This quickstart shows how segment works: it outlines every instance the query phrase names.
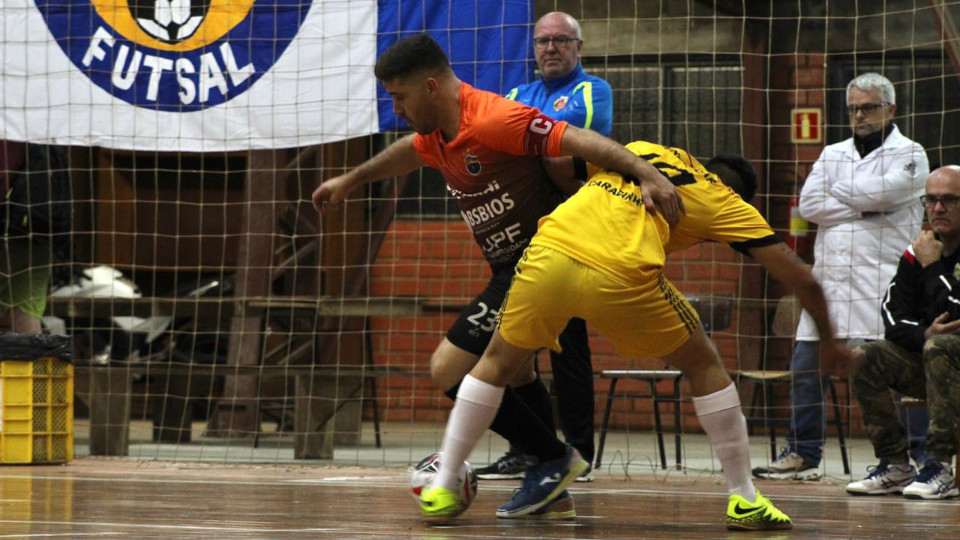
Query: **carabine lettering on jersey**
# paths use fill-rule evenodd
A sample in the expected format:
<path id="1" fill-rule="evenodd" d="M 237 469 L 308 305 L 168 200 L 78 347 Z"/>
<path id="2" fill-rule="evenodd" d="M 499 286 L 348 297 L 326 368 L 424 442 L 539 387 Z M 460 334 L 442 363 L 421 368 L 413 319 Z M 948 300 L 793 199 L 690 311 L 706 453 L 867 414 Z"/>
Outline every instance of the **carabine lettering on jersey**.
<path id="1" fill-rule="evenodd" d="M 608 182 L 594 181 L 589 181 L 585 187 L 597 187 L 602 189 L 610 194 L 623 200 L 634 204 L 634 205 L 639 206 L 643 204 L 643 200 L 641 196 L 633 192 L 627 191 L 615 186 Z M 627 183 L 631 183 L 626 178 Z"/>

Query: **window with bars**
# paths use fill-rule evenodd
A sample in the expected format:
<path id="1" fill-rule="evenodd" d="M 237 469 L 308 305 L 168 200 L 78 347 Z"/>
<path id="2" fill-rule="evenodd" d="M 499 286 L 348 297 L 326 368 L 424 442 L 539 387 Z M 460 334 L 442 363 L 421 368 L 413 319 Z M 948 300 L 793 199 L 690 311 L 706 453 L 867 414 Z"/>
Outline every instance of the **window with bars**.
<path id="1" fill-rule="evenodd" d="M 614 97 L 614 126 L 610 137 L 624 144 L 637 140 L 644 140 L 686 149 L 697 157 L 710 157 L 719 152 L 741 153 L 741 123 L 742 67 L 731 61 L 719 63 L 712 57 L 680 63 L 635 60 L 618 63 L 610 61 L 594 66 L 585 61 L 585 68 L 591 73 L 604 78 L 612 85 Z"/>

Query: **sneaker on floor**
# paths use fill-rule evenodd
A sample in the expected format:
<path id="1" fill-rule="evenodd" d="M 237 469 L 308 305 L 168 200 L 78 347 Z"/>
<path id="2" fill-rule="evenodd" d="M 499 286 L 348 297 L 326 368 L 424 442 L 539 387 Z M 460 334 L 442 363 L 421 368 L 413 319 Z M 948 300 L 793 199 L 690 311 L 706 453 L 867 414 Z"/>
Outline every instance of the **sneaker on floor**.
<path id="1" fill-rule="evenodd" d="M 773 479 L 806 480 L 819 480 L 822 476 L 819 465 L 805 461 L 802 457 L 788 447 L 784 447 L 777 458 L 767 467 L 757 467 L 752 470 L 752 475 L 758 478 Z"/>
<path id="2" fill-rule="evenodd" d="M 588 462 L 587 468 L 575 478 L 575 482 L 593 482 L 595 479 L 592 467 Z"/>
<path id="3" fill-rule="evenodd" d="M 516 452 L 510 451 L 495 462 L 485 467 L 479 468 L 475 470 L 477 477 L 484 480 L 494 480 L 517 479 L 523 478 L 528 468 L 535 464 L 535 457 Z"/>
<path id="4" fill-rule="evenodd" d="M 923 467 L 913 482 L 903 489 L 903 497 L 911 499 L 919 499 L 932 500 L 952 498 L 960 495 L 953 472 L 948 464 L 944 464 L 931 458 Z"/>
<path id="5" fill-rule="evenodd" d="M 774 506 L 770 500 L 763 497 L 758 490 L 756 502 L 750 503 L 740 495 L 730 494 L 725 521 L 728 530 L 781 530 L 792 529 L 792 523 L 789 517 Z"/>
<path id="6" fill-rule="evenodd" d="M 432 487 L 422 492 L 420 498 L 420 507 L 422 514 L 426 517 L 438 518 L 454 517 L 460 514 L 466 509 L 453 491 L 442 487 Z"/>
<path id="7" fill-rule="evenodd" d="M 572 519 L 576 517 L 576 512 L 573 498 L 571 494 L 565 490 L 553 501 L 539 509 L 529 514 L 518 517 L 528 519 L 559 520 Z"/>
<path id="8" fill-rule="evenodd" d="M 514 518 L 530 514 L 547 505 L 562 494 L 571 482 L 590 465 L 582 459 L 578 451 L 568 445 L 565 455 L 561 458 L 539 464 L 528 469 L 521 488 L 514 495 L 510 501 L 499 506 L 497 512 L 497 517 L 508 518 Z"/>
<path id="9" fill-rule="evenodd" d="M 908 464 L 900 465 L 889 464 L 885 460 L 881 460 L 880 464 L 874 467 L 868 467 L 869 474 L 865 479 L 849 483 L 846 487 L 847 492 L 854 495 L 875 495 L 898 494 L 903 492 L 904 488 L 911 484 L 917 476 L 914 467 Z"/>

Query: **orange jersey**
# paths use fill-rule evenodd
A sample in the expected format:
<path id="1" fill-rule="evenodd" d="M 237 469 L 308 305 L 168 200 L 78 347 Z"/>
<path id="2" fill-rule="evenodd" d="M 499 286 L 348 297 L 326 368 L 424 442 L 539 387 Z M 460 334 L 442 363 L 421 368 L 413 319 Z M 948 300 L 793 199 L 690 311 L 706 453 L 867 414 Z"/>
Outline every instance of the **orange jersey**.
<path id="1" fill-rule="evenodd" d="M 469 225 L 489 264 L 496 270 L 514 265 L 536 231 L 538 220 L 549 213 L 563 200 L 563 196 L 544 171 L 540 161 L 542 156 L 560 156 L 560 142 L 568 123 L 554 121 L 538 110 L 462 83 L 460 91 L 461 112 L 457 137 L 447 142 L 439 129 L 427 135 L 416 135 L 414 145 L 421 158 L 428 166 L 438 169 L 446 181 L 448 193 L 457 201 L 464 219 Z"/>

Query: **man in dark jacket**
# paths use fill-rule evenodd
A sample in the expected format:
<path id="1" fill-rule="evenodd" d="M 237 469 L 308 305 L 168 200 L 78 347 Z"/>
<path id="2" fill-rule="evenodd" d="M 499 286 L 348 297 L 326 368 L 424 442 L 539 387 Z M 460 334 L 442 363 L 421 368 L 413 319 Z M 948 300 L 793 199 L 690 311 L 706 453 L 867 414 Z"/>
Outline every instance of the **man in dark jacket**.
<path id="1" fill-rule="evenodd" d="M 944 499 L 960 495 L 950 462 L 958 449 L 956 430 L 960 407 L 960 204 L 960 166 L 947 166 L 936 170 L 927 180 L 923 202 L 932 231 L 923 231 L 902 256 L 896 273 L 888 288 L 881 310 L 885 331 L 885 340 L 868 343 L 855 350 L 857 368 L 852 378 L 852 385 L 879 464 L 866 479 L 848 484 L 846 489 L 850 494 L 877 495 L 902 492 L 905 497 L 915 499 Z M 908 461 L 908 439 L 898 420 L 890 388 L 905 395 L 926 399 L 930 415 L 927 436 L 928 459 L 918 475 Z"/>
<path id="2" fill-rule="evenodd" d="M 51 252 L 48 238 L 38 234 L 30 234 L 33 224 L 23 222 L 24 216 L 10 210 L 14 190 L 25 191 L 26 185 L 16 186 L 15 178 L 29 168 L 28 148 L 33 151 L 40 151 L 41 147 L 20 142 L 0 140 L 0 206 L 0 228 L 0 315 L 7 315 L 9 326 L 0 330 L 21 334 L 38 334 L 42 332 L 41 318 L 45 310 L 51 273 Z M 31 210 L 23 203 L 29 203 L 29 198 L 19 197 L 20 209 Z"/>

